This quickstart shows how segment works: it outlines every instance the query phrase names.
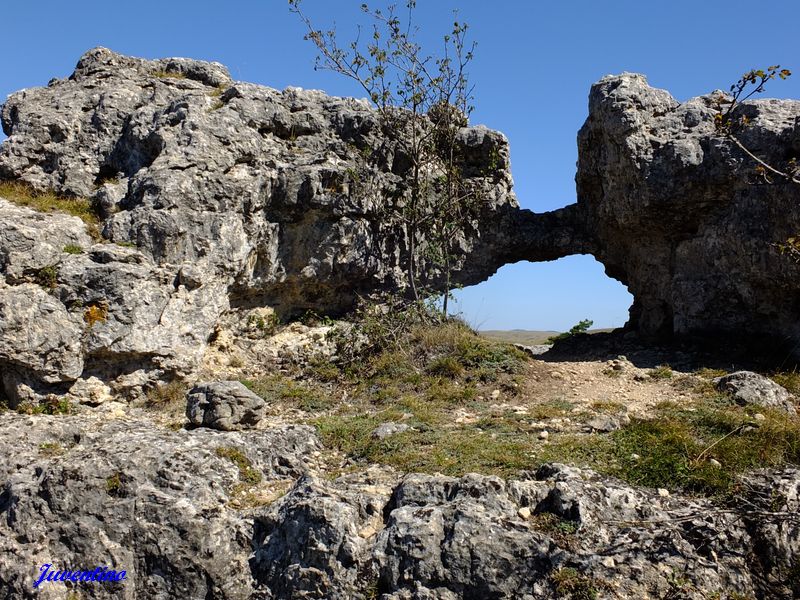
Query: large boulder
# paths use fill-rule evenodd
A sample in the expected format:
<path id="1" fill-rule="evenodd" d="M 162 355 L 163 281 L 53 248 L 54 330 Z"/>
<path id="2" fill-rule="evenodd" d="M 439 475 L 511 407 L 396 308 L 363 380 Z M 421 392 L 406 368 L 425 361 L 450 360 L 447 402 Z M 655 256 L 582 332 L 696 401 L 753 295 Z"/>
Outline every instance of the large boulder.
<path id="1" fill-rule="evenodd" d="M 203 383 L 199 384 L 190 390 L 187 396 L 186 416 L 192 425 L 201 426 L 227 431 L 254 428 L 263 417 L 266 409 L 266 402 L 238 381 L 222 381 L 224 382 Z"/>
<path id="2" fill-rule="evenodd" d="M 718 390 L 728 394 L 739 404 L 751 404 L 780 409 L 791 414 L 796 414 L 796 409 L 789 393 L 786 389 L 765 376 L 749 371 L 738 371 L 712 380 Z"/>
<path id="3" fill-rule="evenodd" d="M 284 317 L 307 312 L 336 313 L 351 308 L 359 295 L 407 288 L 407 230 L 390 215 L 400 212 L 408 194 L 408 162 L 392 141 L 379 136 L 379 117 L 366 101 L 331 97 L 321 92 L 291 88 L 281 91 L 232 80 L 222 65 L 185 59 L 141 60 L 98 48 L 83 55 L 71 77 L 12 94 L 2 108 L 2 126 L 8 137 L 0 147 L 0 179 L 14 180 L 38 189 L 87 198 L 97 210 L 105 243 L 95 246 L 78 218 L 37 213 L 0 200 L 0 306 L 15 312 L 5 318 L 0 364 L 6 394 L 13 404 L 32 394 L 20 388 L 22 380 L 38 395 L 63 392 L 80 379 L 98 376 L 134 397 L 138 389 L 177 377 L 190 378 L 221 321 L 246 321 L 246 311 L 272 306 Z M 473 283 L 484 279 L 501 264 L 500 247 L 487 232 L 517 210 L 511 187 L 507 139 L 483 126 L 461 130 L 458 142 L 470 186 L 483 203 L 474 223 L 456 237 L 471 259 L 456 263 L 452 282 Z M 49 290 L 13 289 L 34 282 L 40 269 L 47 269 Z M 423 261 L 419 266 L 421 280 L 435 281 L 441 274 Z M 96 305 L 103 316 L 87 328 L 82 312 Z M 43 344 L 18 333 L 27 327 L 42 331 Z M 34 294 L 35 302 L 17 311 L 19 294 Z M 65 247 L 86 249 L 78 255 L 64 254 Z"/>

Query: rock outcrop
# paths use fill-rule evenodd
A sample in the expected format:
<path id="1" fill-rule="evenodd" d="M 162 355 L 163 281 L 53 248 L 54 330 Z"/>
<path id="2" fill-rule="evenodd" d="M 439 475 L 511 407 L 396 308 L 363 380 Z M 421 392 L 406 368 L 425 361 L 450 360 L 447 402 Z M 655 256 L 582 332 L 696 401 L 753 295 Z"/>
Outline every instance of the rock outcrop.
<path id="1" fill-rule="evenodd" d="M 20 181 L 37 189 L 90 199 L 100 214 L 105 244 L 93 245 L 77 220 L 57 215 L 41 215 L 0 201 L 0 223 L 12 232 L 0 235 L 0 266 L 3 276 L 0 363 L 6 395 L 15 403 L 28 399 L 32 388 L 36 397 L 65 391 L 79 379 L 101 373 L 115 392 L 136 395 L 136 388 L 192 373 L 210 338 L 220 335 L 216 325 L 224 320 L 247 321 L 251 311 L 270 305 L 283 317 L 306 312 L 335 313 L 351 308 L 357 295 L 404 288 L 407 234 L 389 215 L 406 200 L 409 163 L 394 145 L 379 136 L 379 119 L 367 102 L 290 88 L 284 91 L 233 81 L 221 65 L 181 59 L 150 61 L 127 57 L 99 48 L 84 54 L 70 78 L 13 94 L 2 108 L 2 124 L 8 138 L 0 148 L 0 179 Z M 488 238 L 504 235 L 501 228 L 490 229 L 508 209 L 517 210 L 508 167 L 508 143 L 503 135 L 482 127 L 464 128 L 458 138 L 469 183 L 484 203 L 471 231 L 462 232 L 461 243 L 472 259 L 455 266 L 454 282 L 475 283 L 502 264 Z M 100 307 L 102 317 L 87 327 L 82 313 L 90 306 Z M 41 269 L 49 270 L 48 289 L 34 289 L 36 276 Z M 62 250 L 70 244 L 87 250 L 80 256 L 67 256 Z M 41 336 L 24 336 L 25 329 L 44 330 Z M 34 297 L 22 310 L 18 297 Z"/>
<path id="2" fill-rule="evenodd" d="M 79 395 L 93 376 L 115 393 L 135 397 L 157 382 L 192 376 L 211 342 L 232 339 L 228 324 L 262 323 L 264 307 L 273 307 L 279 316 L 346 311 L 358 295 L 407 289 L 408 231 L 391 218 L 408 194 L 408 164 L 398 146 L 379 135 L 379 120 L 367 102 L 291 88 L 284 91 L 233 81 L 222 65 L 185 59 L 141 60 L 98 48 L 83 55 L 71 77 L 11 95 L 1 111 L 6 140 L 0 147 L 0 178 L 90 199 L 100 213 L 103 244 L 94 243 L 77 219 L 54 214 L 44 215 L 0 201 L 0 367 L 4 392 L 12 403 L 41 401 L 49 393 Z M 800 336 L 797 301 L 800 264 L 780 252 L 779 245 L 800 231 L 800 185 L 752 181 L 752 161 L 735 144 L 716 133 L 711 95 L 680 103 L 636 74 L 604 78 L 591 89 L 589 116 L 578 137 L 577 203 L 542 215 L 519 209 L 513 193 L 507 138 L 482 126 L 461 129 L 458 139 L 468 184 L 481 199 L 480 215 L 456 237 L 464 255 L 454 266 L 452 283 L 471 284 L 482 281 L 508 262 L 551 260 L 574 253 L 593 254 L 634 296 L 628 327 L 652 336 L 739 334 L 765 336 L 798 352 Z M 743 104 L 751 123 L 740 135 L 745 146 L 777 166 L 800 153 L 799 101 L 762 100 Z M 431 265 L 420 266 L 423 279 L 435 287 L 441 274 Z M 85 249 L 78 256 L 63 252 L 66 247 Z"/>
<path id="3" fill-rule="evenodd" d="M 725 506 L 703 499 L 636 489 L 588 471 L 553 464 L 515 480 L 472 474 L 459 478 L 418 474 L 401 477 L 389 469 L 375 467 L 329 480 L 322 472 L 319 442 L 309 426 L 274 426 L 246 432 L 220 432 L 205 428 L 174 431 L 154 426 L 142 416 L 31 417 L 7 413 L 0 416 L 0 520 L 0 591 L 4 599 L 63 598 L 71 588 L 83 598 L 154 598 L 268 600 L 295 598 L 408 600 L 413 599 L 687 598 L 699 600 L 715 594 L 787 600 L 800 591 L 796 567 L 800 554 L 800 473 L 795 469 L 759 472 L 744 478 L 737 501 Z M 37 590 L 32 586 L 42 564 L 53 564 L 55 569 L 93 569 L 104 566 L 128 572 L 126 580 L 118 584 L 44 582 Z"/>
<path id="4" fill-rule="evenodd" d="M 798 352 L 800 324 L 797 301 L 800 263 L 782 254 L 778 247 L 800 231 L 800 185 L 779 181 L 771 184 L 754 175 L 755 164 L 738 146 L 716 132 L 714 121 L 716 93 L 679 103 L 667 91 L 650 88 L 642 75 L 627 74 L 603 79 L 591 88 L 588 119 L 578 135 L 577 210 L 594 247 L 593 255 L 605 265 L 607 274 L 625 283 L 634 297 L 629 326 L 651 334 L 723 334 L 752 337 L 761 334 Z M 800 157 L 800 100 L 761 100 L 745 102 L 739 109 L 751 122 L 738 136 L 746 147 L 769 163 L 783 168 L 791 158 Z"/>

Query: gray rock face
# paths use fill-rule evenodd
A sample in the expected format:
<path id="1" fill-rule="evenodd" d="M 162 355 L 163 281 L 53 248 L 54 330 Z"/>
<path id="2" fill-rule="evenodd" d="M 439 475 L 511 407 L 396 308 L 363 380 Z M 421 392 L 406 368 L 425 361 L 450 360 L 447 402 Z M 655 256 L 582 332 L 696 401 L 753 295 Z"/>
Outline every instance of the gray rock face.
<path id="1" fill-rule="evenodd" d="M 186 416 L 191 424 L 226 431 L 254 428 L 263 417 L 267 406 L 263 399 L 249 390 L 241 383 L 237 381 L 224 381 L 219 382 L 199 384 L 189 391 L 187 398 Z"/>
<path id="2" fill-rule="evenodd" d="M 0 220 L 6 228 L 0 239 L 0 294 L 0 377 L 3 389 L 12 406 L 24 401 L 36 403 L 43 395 L 81 389 L 84 382 L 94 377 L 108 384 L 113 392 L 125 396 L 140 394 L 143 387 L 156 381 L 188 375 L 201 357 L 210 331 L 228 304 L 222 283 L 212 280 L 199 287 L 188 287 L 178 280 L 176 267 L 156 265 L 153 260 L 138 250 L 113 244 L 93 244 L 79 219 L 57 214 L 43 214 L 0 200 Z M 77 255 L 63 251 L 69 244 L 79 249 Z"/>
<path id="3" fill-rule="evenodd" d="M 172 432 L 138 420 L 99 421 L 90 417 L 26 417 L 9 413 L 0 416 L 0 514 L 0 588 L 3 598 L 64 598 L 67 589 L 63 583 L 43 583 L 38 590 L 33 589 L 34 573 L 46 562 L 60 569 L 89 569 L 104 566 L 127 570 L 126 580 L 117 584 L 86 583 L 76 586 L 84 599 L 125 598 L 250 599 L 254 583 L 248 568 L 253 525 L 246 511 L 233 508 L 230 503 L 242 486 L 258 488 L 305 473 L 319 444 L 310 427 L 289 426 L 265 431 L 221 433 L 206 429 Z M 237 448 L 263 480 L 257 484 L 247 483 L 237 465 L 217 451 L 221 449 Z"/>
<path id="4" fill-rule="evenodd" d="M 283 316 L 313 309 L 323 314 L 351 308 L 357 295 L 406 288 L 407 233 L 391 217 L 406 202 L 408 166 L 395 147 L 378 136 L 378 117 L 365 101 L 329 97 L 319 91 L 278 90 L 232 81 L 222 65 L 184 59 L 140 60 L 99 48 L 84 54 L 70 78 L 13 94 L 2 108 L 2 126 L 9 137 L 0 147 L 0 179 L 16 179 L 37 188 L 90 198 L 101 214 L 104 238 L 137 249 L 124 251 L 107 244 L 79 258 L 63 255 L 65 245 L 92 246 L 78 220 L 56 215 L 40 215 L 0 202 L 0 268 L 8 286 L 17 285 L 36 269 L 57 266 L 59 282 L 55 292 L 13 318 L 28 327 L 44 319 L 67 339 L 53 338 L 54 349 L 40 348 L 46 359 L 29 356 L 20 335 L 8 338 L 9 352 L 0 352 L 0 370 L 22 374 L 4 376 L 4 385 L 13 403 L 23 398 L 15 379 L 22 379 L 39 392 L 63 392 L 52 387 L 102 373 L 106 378 L 149 383 L 192 374 L 216 324 L 227 312 L 271 305 Z M 485 223 L 498 223 L 505 211 L 517 209 L 508 168 L 508 142 L 500 133 L 477 127 L 463 130 L 458 137 L 471 185 L 483 200 L 482 211 L 471 228 L 459 237 L 462 248 L 474 258 L 455 267 L 454 282 L 477 282 L 503 263 L 492 249 L 501 228 L 489 235 Z M 75 303 L 105 303 L 108 318 L 87 332 Z M 421 278 L 435 279 L 438 274 L 420 264 Z"/>
<path id="5" fill-rule="evenodd" d="M 750 371 L 740 371 L 712 380 L 718 390 L 730 394 L 735 401 L 741 404 L 753 404 L 783 410 L 792 414 L 796 414 L 796 409 L 789 393 L 786 389 L 764 376 Z"/>
<path id="6" fill-rule="evenodd" d="M 680 103 L 664 90 L 650 88 L 642 75 L 625 74 L 603 79 L 591 88 L 588 117 L 578 136 L 577 209 L 598 260 L 605 265 L 607 274 L 625 283 L 634 297 L 630 325 L 644 332 L 672 334 L 765 334 L 773 341 L 791 341 L 791 347 L 800 337 L 796 300 L 800 278 L 800 264 L 781 254 L 777 246 L 800 231 L 800 186 L 781 183 L 763 184 L 753 178 L 754 163 L 733 143 L 715 132 L 712 94 Z M 752 121 L 739 137 L 746 147 L 771 164 L 783 166 L 798 150 L 792 141 L 797 139 L 800 101 L 759 100 L 745 103 L 741 109 Z"/>
<path id="7" fill-rule="evenodd" d="M 408 475 L 396 487 L 388 500 L 385 486 L 342 480 L 326 484 L 314 479 L 303 479 L 260 520 L 254 563 L 259 583 L 280 598 L 296 597 L 409 599 L 562 598 L 569 595 L 559 585 L 562 576 L 589 595 L 578 597 L 621 598 L 663 598 L 674 592 L 674 573 L 681 572 L 685 597 L 702 599 L 703 594 L 723 591 L 768 598 L 790 598 L 792 591 L 783 574 L 800 551 L 796 536 L 799 524 L 791 514 L 797 504 L 798 474 L 796 470 L 757 475 L 750 481 L 753 500 L 774 485 L 782 498 L 778 522 L 763 521 L 757 504 L 727 510 L 704 500 L 662 496 L 652 491 L 637 490 L 588 472 L 553 464 L 530 479 L 513 481 L 471 474 L 459 479 L 425 475 Z M 753 531 L 765 532 L 765 543 L 757 545 Z M 371 521 L 380 522 L 377 533 Z"/>

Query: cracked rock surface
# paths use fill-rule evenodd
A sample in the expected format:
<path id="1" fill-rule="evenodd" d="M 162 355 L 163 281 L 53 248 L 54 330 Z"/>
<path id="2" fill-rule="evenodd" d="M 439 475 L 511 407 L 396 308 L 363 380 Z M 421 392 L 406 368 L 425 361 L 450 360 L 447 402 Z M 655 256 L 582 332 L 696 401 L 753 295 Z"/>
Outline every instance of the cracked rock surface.
<path id="1" fill-rule="evenodd" d="M 792 574 L 800 554 L 800 473 L 794 468 L 759 472 L 743 477 L 738 500 L 729 504 L 635 488 L 589 471 L 551 463 L 514 481 L 469 473 L 461 478 L 415 474 L 403 476 L 378 466 L 329 479 L 314 430 L 304 426 L 272 426 L 246 432 L 221 432 L 203 428 L 174 431 L 155 426 L 145 415 L 61 417 L 6 414 L 0 415 L 0 450 L 7 459 L 0 466 L 0 588 L 4 598 L 63 598 L 64 583 L 47 583 L 36 593 L 32 586 L 35 567 L 47 563 L 73 568 L 109 565 L 128 571 L 125 584 L 79 586 L 83 598 L 283 599 L 294 598 L 344 599 L 367 598 L 397 599 L 562 598 L 569 582 L 602 598 L 663 598 L 681 588 L 682 598 L 705 598 L 712 592 L 738 593 L 757 598 L 791 598 L 799 591 Z"/>

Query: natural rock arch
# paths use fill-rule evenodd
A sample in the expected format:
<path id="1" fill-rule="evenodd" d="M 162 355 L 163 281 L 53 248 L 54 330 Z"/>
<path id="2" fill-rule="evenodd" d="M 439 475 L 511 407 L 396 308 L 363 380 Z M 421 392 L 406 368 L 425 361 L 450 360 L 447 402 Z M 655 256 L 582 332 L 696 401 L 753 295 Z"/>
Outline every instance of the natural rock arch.
<path id="1" fill-rule="evenodd" d="M 102 209 L 104 238 L 136 249 L 104 244 L 67 257 L 60 250 L 78 238 L 91 247 L 79 220 L 34 214 L 0 201 L 0 216 L 5 232 L 0 239 L 0 365 L 7 394 L 18 398 L 21 385 L 35 388 L 31 393 L 62 391 L 91 375 L 129 390 L 193 371 L 222 314 L 270 303 L 288 311 L 344 311 L 359 293 L 403 289 L 404 232 L 386 221 L 382 196 L 363 192 L 349 172 L 360 167 L 363 147 L 378 148 L 381 154 L 369 174 L 381 189 L 403 190 L 392 147 L 377 138 L 376 115 L 366 102 L 290 88 L 282 92 L 232 80 L 223 65 L 183 59 L 141 60 L 98 48 L 84 54 L 70 78 L 13 94 L 2 108 L 2 126 L 8 138 L 0 147 L 0 178 L 89 198 Z M 776 244 L 800 232 L 800 190 L 792 185 L 750 185 L 748 157 L 715 131 L 710 96 L 679 103 L 666 92 L 649 87 L 640 74 L 605 77 L 591 88 L 588 119 L 578 135 L 577 203 L 542 215 L 519 209 L 512 187 L 508 142 L 502 134 L 480 127 L 465 128 L 459 140 L 472 168 L 471 181 L 485 198 L 482 214 L 460 238 L 464 256 L 452 277 L 464 286 L 481 281 L 509 262 L 551 260 L 572 254 L 591 254 L 635 295 L 628 328 L 660 336 L 712 333 L 766 335 L 782 342 L 800 339 L 799 265 L 781 254 Z M 745 144 L 769 161 L 780 162 L 800 152 L 799 101 L 763 100 L 744 104 L 752 125 L 741 135 Z M 56 262 L 59 266 L 50 296 L 20 313 L 20 285 L 32 286 L 32 275 Z M 105 319 L 87 330 L 82 306 L 106 306 Z M 28 334 L 40 329 L 42 344 Z"/>

